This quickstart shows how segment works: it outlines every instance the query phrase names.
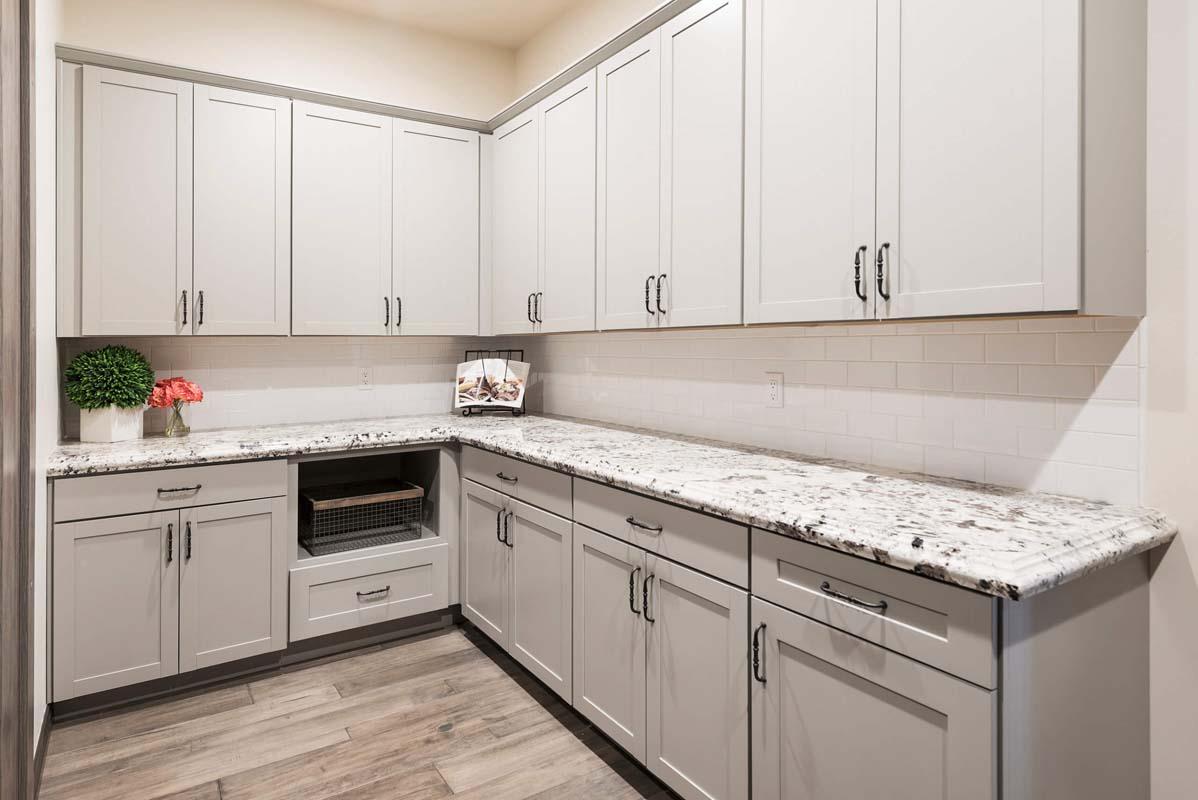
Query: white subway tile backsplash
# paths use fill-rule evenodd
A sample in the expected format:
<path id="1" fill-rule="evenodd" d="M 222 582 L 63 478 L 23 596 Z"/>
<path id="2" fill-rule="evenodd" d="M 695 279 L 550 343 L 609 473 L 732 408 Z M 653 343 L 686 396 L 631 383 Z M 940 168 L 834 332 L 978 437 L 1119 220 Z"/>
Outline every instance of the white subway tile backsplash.
<path id="1" fill-rule="evenodd" d="M 941 391 L 953 391 L 953 364 L 937 364 L 899 363 L 897 367 L 897 387 L 907 389 L 917 389 Z"/>
<path id="2" fill-rule="evenodd" d="M 849 386 L 887 388 L 893 388 L 897 386 L 896 371 L 896 365 L 892 363 L 872 362 L 865 363 L 859 362 L 849 362 L 847 365 L 846 382 Z"/>
<path id="3" fill-rule="evenodd" d="M 1025 395 L 1076 398 L 1082 398 L 1092 396 L 1095 385 L 1094 369 L 1080 366 L 1049 365 L 1020 365 L 1018 369 L 1018 392 Z"/>
<path id="4" fill-rule="evenodd" d="M 992 363 L 1019 364 L 1052 364 L 1055 359 L 1056 336 L 1052 334 L 993 334 L 985 336 L 985 345 L 986 361 Z"/>
<path id="5" fill-rule="evenodd" d="M 1061 364 L 1117 365 L 1135 365 L 1138 360 L 1135 332 L 1089 332 L 1058 334 L 1056 361 Z"/>
<path id="6" fill-rule="evenodd" d="M 953 389 L 959 392 L 1017 394 L 1019 385 L 1019 367 L 1012 365 L 990 365 L 956 364 L 954 368 Z"/>
<path id="7" fill-rule="evenodd" d="M 907 362 L 921 362 L 924 357 L 924 341 L 922 336 L 894 336 L 875 336 L 870 339 L 872 359 L 876 361 Z"/>
<path id="8" fill-rule="evenodd" d="M 835 337 L 826 339 L 826 357 L 831 360 L 854 361 L 868 361 L 870 357 L 870 339 L 866 337 L 850 337 Z"/>
<path id="9" fill-rule="evenodd" d="M 932 362 L 968 363 L 985 362 L 985 336 L 978 334 L 958 335 L 929 336 L 924 340 L 925 360 Z"/>

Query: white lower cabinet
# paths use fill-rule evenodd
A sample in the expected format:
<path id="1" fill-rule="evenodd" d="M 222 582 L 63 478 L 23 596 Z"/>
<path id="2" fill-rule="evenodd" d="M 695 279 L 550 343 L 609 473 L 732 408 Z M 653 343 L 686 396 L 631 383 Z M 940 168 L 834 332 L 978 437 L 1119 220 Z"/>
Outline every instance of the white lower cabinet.
<path id="1" fill-rule="evenodd" d="M 469 481 L 463 481 L 461 598 L 463 615 L 513 656 L 517 661 L 567 701 L 572 699 L 573 675 L 571 641 L 572 533 L 570 521 Z"/>
<path id="2" fill-rule="evenodd" d="M 286 646 L 285 590 L 286 503 L 280 497 L 219 505 L 60 523 L 54 525 L 53 696 L 55 702 L 276 650 Z"/>
<path id="3" fill-rule="evenodd" d="M 930 798 L 967 798 L 981 800 L 996 799 L 997 694 L 762 600 L 752 598 L 752 762 L 754 800 L 837 800 L 878 797 L 915 800 Z"/>
<path id="4" fill-rule="evenodd" d="M 682 566 L 650 555 L 638 548 L 576 524 L 574 550 L 574 655 L 576 674 L 574 707 L 684 798 L 730 800 L 749 797 L 747 625 L 748 593 Z"/>

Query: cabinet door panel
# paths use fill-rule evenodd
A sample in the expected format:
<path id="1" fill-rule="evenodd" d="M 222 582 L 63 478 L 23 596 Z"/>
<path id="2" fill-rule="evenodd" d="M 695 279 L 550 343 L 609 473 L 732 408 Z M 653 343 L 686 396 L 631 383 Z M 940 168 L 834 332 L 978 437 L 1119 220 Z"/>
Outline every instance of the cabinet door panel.
<path id="1" fill-rule="evenodd" d="M 741 322 L 742 203 L 742 8 L 740 0 L 703 0 L 664 25 L 661 30 L 661 206 L 662 230 L 660 273 L 664 273 L 663 300 L 670 326 L 728 324 Z"/>
<path id="2" fill-rule="evenodd" d="M 818 0 L 747 0 L 746 32 L 745 231 L 745 316 L 749 323 L 873 318 L 874 193 L 876 46 L 876 0 L 845 0 L 833 4 Z M 854 258 L 860 265 L 860 298 L 854 283 Z"/>
<path id="3" fill-rule="evenodd" d="M 598 123 L 597 242 L 597 324 L 600 329 L 645 327 L 658 324 L 659 318 L 646 291 L 646 282 L 660 275 L 661 235 L 660 195 L 661 143 L 661 98 L 660 31 L 654 31 L 597 67 Z"/>
<path id="4" fill-rule="evenodd" d="M 391 118 L 297 101 L 293 103 L 293 310 L 292 333 L 299 335 L 387 335 L 391 329 L 386 312 L 391 302 L 392 151 Z M 392 307 L 389 321 L 395 322 Z"/>
<path id="5" fill-rule="evenodd" d="M 508 547 L 502 540 L 502 519 L 507 509 L 508 500 L 498 493 L 468 481 L 462 482 L 461 568 L 461 602 L 463 615 L 502 647 L 508 649 L 510 638 L 508 619 L 510 581 Z"/>
<path id="6" fill-rule="evenodd" d="M 572 698 L 572 545 L 571 522 L 514 500 L 511 505 L 509 529 L 511 565 L 510 654 L 569 703 Z"/>
<path id="7" fill-rule="evenodd" d="M 286 498 L 276 498 L 186 509 L 181 512 L 180 582 L 180 670 L 201 668 L 285 648 L 287 638 L 285 630 L 286 579 Z"/>
<path id="8" fill-rule="evenodd" d="M 575 524 L 573 530 L 574 569 L 573 576 L 574 707 L 633 756 L 641 761 L 645 760 L 645 635 L 640 606 L 640 579 L 644 577 L 644 553 L 637 548 Z"/>
<path id="9" fill-rule="evenodd" d="M 540 331 L 547 332 L 593 330 L 595 326 L 595 220 L 596 118 L 595 73 L 590 71 L 540 103 L 541 154 L 542 260 L 540 286 Z"/>
<path id="10" fill-rule="evenodd" d="M 880 300 L 880 316 L 900 317 L 1069 310 L 1078 308 L 1080 251 L 1079 54 L 1080 0 L 987 0 L 965 3 L 890 1 L 879 4 L 878 83 L 878 241 L 888 244 L 889 303 Z"/>
<path id="11" fill-rule="evenodd" d="M 59 701 L 178 673 L 179 512 L 173 511 L 58 524 L 54 526 L 53 699 Z"/>
<path id="12" fill-rule="evenodd" d="M 747 643 L 748 593 L 673 563 L 649 555 L 645 565 L 649 576 L 647 666 L 647 767 L 687 800 L 745 800 L 749 790 L 749 719 Z"/>
<path id="13" fill-rule="evenodd" d="M 83 69 L 82 222 L 82 335 L 165 335 L 189 332 L 192 309 L 184 316 L 184 291 L 190 294 L 192 275 L 192 84 L 183 82 L 85 65 Z"/>
<path id="14" fill-rule="evenodd" d="M 290 327 L 291 102 L 287 99 L 198 85 L 194 86 L 195 104 L 194 292 L 196 305 L 192 329 L 195 334 L 217 335 L 288 334 Z"/>
<path id="15" fill-rule="evenodd" d="M 752 602 L 752 627 L 760 641 L 764 683 L 752 682 L 754 800 L 839 800 L 850 797 L 937 798 L 995 798 L 996 755 L 996 693 L 975 686 L 811 620 L 754 598 Z"/>
<path id="16" fill-rule="evenodd" d="M 394 232 L 394 329 L 396 333 L 418 335 L 478 335 L 479 219 L 479 150 L 478 133 L 395 119 Z"/>
<path id="17" fill-rule="evenodd" d="M 538 291 L 539 259 L 539 117 L 534 108 L 502 126 L 494 132 L 493 195 L 492 304 L 494 334 L 533 332 L 534 324 L 530 318 L 530 296 Z"/>

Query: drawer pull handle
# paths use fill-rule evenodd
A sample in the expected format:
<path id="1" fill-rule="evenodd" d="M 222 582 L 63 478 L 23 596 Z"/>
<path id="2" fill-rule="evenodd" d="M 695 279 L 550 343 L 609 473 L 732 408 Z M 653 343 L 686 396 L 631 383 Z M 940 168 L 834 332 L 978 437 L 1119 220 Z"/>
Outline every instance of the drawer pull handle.
<path id="1" fill-rule="evenodd" d="M 633 526 L 652 533 L 661 533 L 663 529 L 662 525 L 643 522 L 636 519 L 634 516 L 631 515 L 626 518 L 626 522 Z"/>
<path id="2" fill-rule="evenodd" d="M 651 616 L 649 603 L 650 595 L 650 586 L 656 576 L 651 573 L 645 580 L 642 586 L 642 609 L 646 620 L 651 623 L 655 623 L 657 621 L 655 617 Z"/>
<path id="3" fill-rule="evenodd" d="M 188 487 L 181 487 L 166 489 L 162 488 L 158 488 L 157 491 L 158 496 L 168 495 L 180 493 L 188 493 L 197 492 L 202 488 L 202 484 L 198 484 Z"/>
<path id="4" fill-rule="evenodd" d="M 504 472 L 501 471 L 496 473 L 496 477 L 501 480 L 510 483 L 515 484 L 518 480 L 518 476 L 516 477 L 506 475 Z"/>
<path id="5" fill-rule="evenodd" d="M 391 587 L 388 585 L 382 588 L 365 592 L 358 591 L 356 593 L 358 600 L 366 600 L 375 598 L 377 596 L 385 595 L 389 592 Z"/>
<path id="6" fill-rule="evenodd" d="M 766 623 L 762 622 L 755 630 L 752 639 L 752 663 L 753 675 L 756 680 L 764 684 L 766 680 L 759 636 L 766 630 Z"/>
<path id="7" fill-rule="evenodd" d="M 184 560 L 190 562 L 192 555 L 192 525 L 191 521 L 187 521 L 185 527 L 185 551 Z"/>
<path id="8" fill-rule="evenodd" d="M 888 604 L 885 600 L 881 600 L 874 602 L 865 601 L 839 591 L 833 589 L 828 581 L 823 581 L 819 588 L 827 596 L 843 601 L 861 608 L 878 611 L 883 613 L 888 609 Z"/>
<path id="9" fill-rule="evenodd" d="M 638 566 L 631 571 L 629 577 L 629 597 L 628 599 L 630 610 L 635 616 L 641 616 L 641 611 L 635 606 L 635 589 L 636 579 L 642 568 Z"/>
<path id="10" fill-rule="evenodd" d="M 503 542 L 510 548 L 514 549 L 514 544 L 511 537 L 510 527 L 511 521 L 514 516 L 514 512 L 509 512 L 504 516 L 503 527 Z"/>
<path id="11" fill-rule="evenodd" d="M 166 561 L 168 565 L 173 562 L 173 523 L 168 523 L 167 528 L 167 548 Z"/>
<path id="12" fill-rule="evenodd" d="M 501 530 L 502 521 L 505 509 L 501 508 L 497 510 L 496 521 L 496 540 L 502 543 L 505 543 Z"/>

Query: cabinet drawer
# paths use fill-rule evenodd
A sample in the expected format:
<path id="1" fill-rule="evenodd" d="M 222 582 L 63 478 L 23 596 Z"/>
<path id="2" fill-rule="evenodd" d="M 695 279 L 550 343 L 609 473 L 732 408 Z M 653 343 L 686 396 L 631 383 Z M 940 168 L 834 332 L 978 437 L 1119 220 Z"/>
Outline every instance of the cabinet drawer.
<path id="1" fill-rule="evenodd" d="M 505 456 L 467 446 L 463 450 L 462 463 L 462 476 L 476 482 L 564 517 L 569 517 L 571 512 L 571 476 Z"/>
<path id="2" fill-rule="evenodd" d="M 752 594 L 987 688 L 996 688 L 996 601 L 989 597 L 755 528 L 752 533 Z"/>
<path id="3" fill-rule="evenodd" d="M 399 552 L 364 557 L 312 567 L 292 569 L 290 575 L 290 642 L 400 618 L 448 607 L 448 542 L 438 543 Z"/>
<path id="4" fill-rule="evenodd" d="M 602 484 L 579 479 L 575 481 L 574 518 L 577 522 L 634 544 L 652 553 L 666 557 L 741 587 L 749 587 L 748 528 L 740 525 Z"/>
<path id="5" fill-rule="evenodd" d="M 286 460 L 274 460 L 155 470 L 118 474 L 56 479 L 54 486 L 54 518 L 55 522 L 156 511 L 285 495 L 287 491 Z"/>

